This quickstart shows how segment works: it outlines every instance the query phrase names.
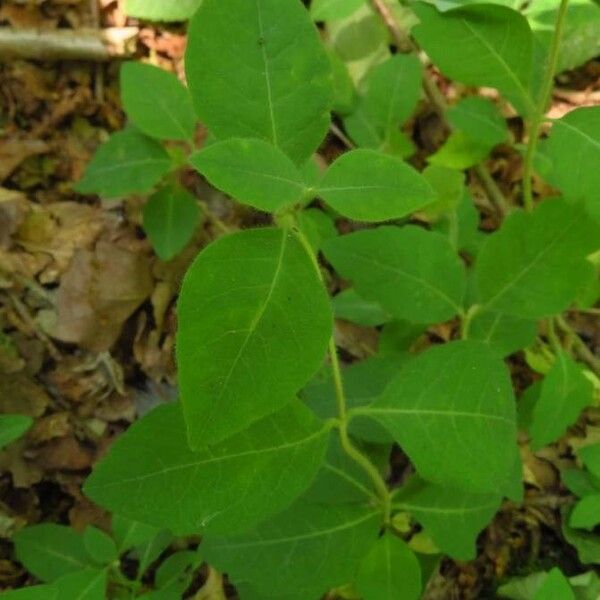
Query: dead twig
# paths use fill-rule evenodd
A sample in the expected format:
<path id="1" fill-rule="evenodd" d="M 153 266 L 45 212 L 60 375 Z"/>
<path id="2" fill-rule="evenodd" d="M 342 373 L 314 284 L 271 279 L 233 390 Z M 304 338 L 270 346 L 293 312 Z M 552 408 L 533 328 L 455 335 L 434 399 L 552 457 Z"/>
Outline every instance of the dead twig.
<path id="1" fill-rule="evenodd" d="M 106 61 L 112 58 L 127 56 L 129 42 L 137 36 L 138 28 L 132 27 L 80 30 L 76 31 L 65 29 L 60 29 L 52 31 L 42 31 L 34 29 L 18 29 L 7 27 L 0 27 L 0 57 L 4 60 L 18 58 L 34 60 L 75 60 Z"/>

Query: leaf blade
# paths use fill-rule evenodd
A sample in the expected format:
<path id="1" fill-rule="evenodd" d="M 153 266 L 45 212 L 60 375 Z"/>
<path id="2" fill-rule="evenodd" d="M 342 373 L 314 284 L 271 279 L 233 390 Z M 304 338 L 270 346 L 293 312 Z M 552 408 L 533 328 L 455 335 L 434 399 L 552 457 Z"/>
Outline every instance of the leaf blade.
<path id="1" fill-rule="evenodd" d="M 196 119 L 188 91 L 174 74 L 152 65 L 135 62 L 127 62 L 122 65 L 120 76 L 122 102 L 127 115 L 137 128 L 148 136 L 162 140 L 192 140 L 194 134 Z"/>
<path id="2" fill-rule="evenodd" d="M 327 241 L 323 247 L 324 254 L 342 276 L 351 280 L 359 294 L 366 299 L 377 302 L 388 312 L 397 318 L 417 323 L 445 321 L 462 311 L 462 302 L 466 286 L 466 277 L 463 265 L 447 240 L 441 235 L 427 231 L 415 226 L 399 227 L 381 227 L 377 229 L 361 231 Z"/>
<path id="3" fill-rule="evenodd" d="M 332 327 L 331 306 L 324 288 L 306 251 L 291 233 L 271 228 L 244 231 L 221 238 L 202 252 L 189 270 L 184 281 L 178 307 L 181 326 L 177 338 L 177 351 L 181 396 L 190 444 L 195 448 L 222 440 L 287 403 L 318 368 L 325 354 Z"/>
<path id="4" fill-rule="evenodd" d="M 298 202 L 302 197 L 306 189 L 301 173 L 288 157 L 274 146 L 262 140 L 232 138 L 212 145 L 191 156 L 190 163 L 212 184 L 239 201 L 266 212 L 275 212 L 285 206 Z"/>
<path id="5" fill-rule="evenodd" d="M 361 149 L 347 152 L 330 165 L 317 190 L 326 203 L 343 216 L 357 221 L 376 222 L 404 217 L 435 200 L 435 193 L 427 181 L 415 170 L 400 159 L 372 150 Z"/>
<path id="6" fill-rule="evenodd" d="M 449 343 L 429 349 L 407 364 L 381 395 L 364 412 L 381 422 L 409 456 L 421 476 L 429 481 L 475 493 L 487 493 L 497 491 L 500 482 L 508 482 L 514 469 L 516 450 L 516 414 L 511 383 L 502 361 L 486 347 L 476 342 L 463 341 Z"/>
<path id="7" fill-rule="evenodd" d="M 205 0 L 190 24 L 186 64 L 187 76 L 197 113 L 217 138 L 242 137 L 265 139 L 282 150 L 297 164 L 303 163 L 321 142 L 329 125 L 329 112 L 333 94 L 330 64 L 316 30 L 303 6 L 297 1 L 282 3 L 277 0 L 232 0 L 225 5 L 218 0 Z"/>
<path id="8" fill-rule="evenodd" d="M 170 529 L 183 535 L 200 530 L 221 534 L 240 532 L 284 508 L 310 484 L 322 462 L 327 444 L 327 429 L 299 402 L 295 401 L 282 410 L 257 422 L 247 430 L 219 444 L 196 452 L 187 448 L 184 424 L 179 404 L 161 406 L 133 426 L 114 446 L 109 454 L 96 468 L 85 484 L 83 491 L 96 502 L 120 515 Z"/>

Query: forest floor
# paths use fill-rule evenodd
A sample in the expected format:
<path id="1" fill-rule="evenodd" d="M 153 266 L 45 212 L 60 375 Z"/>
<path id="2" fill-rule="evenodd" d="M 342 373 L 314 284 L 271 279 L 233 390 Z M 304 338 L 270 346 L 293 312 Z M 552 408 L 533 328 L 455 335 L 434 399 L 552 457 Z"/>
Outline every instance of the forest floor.
<path id="1" fill-rule="evenodd" d="M 257 217 L 234 206 L 190 172 L 186 185 L 207 204 L 217 218 L 205 220 L 189 247 L 169 264 L 158 261 L 141 229 L 142 197 L 115 203 L 77 195 L 72 188 L 100 143 L 125 124 L 118 91 L 119 56 L 105 62 L 0 59 L 0 159 L 0 413 L 21 413 L 36 419 L 28 435 L 0 455 L 0 589 L 24 586 L 32 579 L 14 559 L 10 535 L 29 523 L 50 522 L 69 524 L 80 531 L 89 524 L 107 528 L 110 517 L 81 494 L 81 483 L 115 437 L 140 415 L 176 394 L 173 351 L 175 330 L 174 302 L 183 273 L 199 249 L 217 234 L 220 221 L 234 227 L 247 224 Z M 493 598 L 494 585 L 508 575 L 523 574 L 558 563 L 568 575 L 584 570 L 560 532 L 560 508 L 568 499 L 557 475 L 577 441 L 592 435 L 600 441 L 600 411 L 589 410 L 573 436 L 535 456 L 523 449 L 527 495 L 523 507 L 506 503 L 491 526 L 480 537 L 478 559 L 467 563 L 445 561 L 430 587 L 428 598 L 457 599 Z M 115 0 L 42 0 L 35 2 L 0 0 L 0 27 L 66 29 L 130 27 L 123 50 L 133 58 L 142 58 L 181 75 L 186 40 L 184 26 L 160 27 L 126 19 Z M 561 75 L 550 116 L 561 116 L 576 106 L 600 103 L 600 61 L 592 61 L 575 72 Z M 487 166 L 509 198 L 520 175 L 520 159 L 514 152 L 499 147 Z M 445 134 L 439 120 L 424 107 L 410 126 L 410 134 L 421 149 L 428 151 L 439 145 Z M 348 358 L 376 345 L 377 331 L 338 322 L 336 335 Z M 600 350 L 600 322 L 589 317 L 578 325 L 591 349 Z M 520 354 L 515 356 L 511 365 L 516 378 L 526 384 L 537 377 Z M 340 140 L 331 135 L 321 151 L 327 159 L 341 151 Z M 450 336 L 446 325 L 427 331 L 429 338 Z M 497 224 L 483 210 L 482 229 L 490 230 Z M 517 117 L 510 122 L 517 138 L 523 133 Z M 452 89 L 440 78 L 442 89 L 451 96 Z"/>

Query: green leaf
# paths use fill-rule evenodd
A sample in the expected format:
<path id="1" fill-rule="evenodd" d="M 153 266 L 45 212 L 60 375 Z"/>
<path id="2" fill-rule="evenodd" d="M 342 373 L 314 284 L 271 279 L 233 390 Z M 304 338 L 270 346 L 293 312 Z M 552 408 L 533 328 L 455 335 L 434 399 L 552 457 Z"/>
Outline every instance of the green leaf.
<path id="1" fill-rule="evenodd" d="M 579 108 L 572 111 L 559 120 L 554 121 L 549 137 L 543 147 L 544 154 L 552 160 L 552 169 L 548 178 L 549 182 L 556 186 L 567 198 L 576 200 L 583 199 L 589 203 L 590 211 L 596 216 L 600 216 L 600 200 L 591 191 L 600 188 L 600 171 L 596 168 L 600 161 L 600 106 Z"/>
<path id="2" fill-rule="evenodd" d="M 469 341 L 460 341 L 433 347 L 407 363 L 382 394 L 364 412 L 381 422 L 388 430 L 413 462 L 418 473 L 427 480 L 474 493 L 496 493 L 502 484 L 510 479 L 516 456 L 516 419 L 513 393 L 509 375 L 501 359 L 484 345 Z"/>
<path id="3" fill-rule="evenodd" d="M 562 532 L 566 541 L 576 549 L 580 562 L 584 564 L 600 564 L 600 535 L 583 530 L 571 528 L 569 525 L 570 513 L 569 509 L 562 512 Z"/>
<path id="4" fill-rule="evenodd" d="M 442 166 L 431 164 L 423 171 L 423 175 L 427 180 L 436 193 L 437 200 L 431 204 L 425 207 L 422 211 L 428 220 L 436 221 L 443 217 L 447 217 L 456 211 L 465 194 L 465 178 L 464 174 L 455 170 Z"/>
<path id="5" fill-rule="evenodd" d="M 588 472 L 577 468 L 569 468 L 561 471 L 561 478 L 566 488 L 575 495 L 581 497 L 600 494 L 600 481 Z"/>
<path id="6" fill-rule="evenodd" d="M 125 11 L 128 16 L 157 21 L 183 21 L 189 19 L 195 12 L 203 0 L 126 0 Z"/>
<path id="7" fill-rule="evenodd" d="M 156 409 L 136 424 L 113 445 L 108 455 L 96 467 L 84 486 L 85 493 L 100 505 L 118 514 L 170 529 L 177 534 L 205 531 L 230 534 L 242 531 L 286 507 L 310 484 L 322 462 L 327 444 L 327 429 L 297 400 L 279 411 L 257 422 L 248 429 L 222 443 L 197 452 L 191 451 L 186 444 L 185 428 L 179 404 L 169 404 Z"/>
<path id="8" fill-rule="evenodd" d="M 194 569 L 197 567 L 200 560 L 197 552 L 191 551 L 179 551 L 168 557 L 158 568 L 154 579 L 157 590 L 152 593 L 149 600 L 169 600 L 172 598 L 181 598 L 191 583 Z"/>
<path id="9" fill-rule="evenodd" d="M 595 495 L 589 495 L 581 499 L 575 504 L 571 513 L 569 523 L 571 527 L 591 530 L 599 524 L 600 524 L 600 492 Z"/>
<path id="10" fill-rule="evenodd" d="M 565 433 L 567 428 L 575 422 L 583 409 L 592 403 L 594 396 L 594 387 L 590 380 L 585 376 L 581 367 L 565 352 L 559 352 L 552 368 L 543 381 L 540 397 L 533 410 L 533 419 L 530 430 L 532 450 L 538 450 L 556 440 Z"/>
<path id="11" fill-rule="evenodd" d="M 379 133 L 384 143 L 389 142 L 394 131 L 409 118 L 415 109 L 422 94 L 422 81 L 423 73 L 421 64 L 417 56 L 397 54 L 371 70 L 365 82 L 366 91 L 362 100 L 362 108 L 366 113 Z"/>
<path id="12" fill-rule="evenodd" d="M 97 563 L 101 565 L 107 565 L 117 560 L 119 555 L 117 547 L 115 543 L 111 537 L 101 530 L 92 526 L 87 526 L 83 535 L 85 548 L 89 556 Z"/>
<path id="13" fill-rule="evenodd" d="M 367 327 L 374 327 L 388 322 L 391 318 L 389 314 L 376 302 L 365 300 L 358 295 L 354 289 L 349 288 L 336 295 L 333 299 L 334 316 L 338 319 L 343 319 Z"/>
<path id="14" fill-rule="evenodd" d="M 587 469 L 596 477 L 600 478 L 600 444 L 592 444 L 594 445 L 585 446 L 579 450 L 578 455 Z"/>
<path id="15" fill-rule="evenodd" d="M 421 2 L 414 7 L 421 23 L 413 29 L 413 35 L 438 67 L 450 78 L 471 86 L 487 86 L 496 88 L 511 101 L 521 114 L 531 113 L 535 107 L 530 95 L 533 48 L 533 37 L 527 21 L 521 14 L 506 7 L 483 4 L 463 7 L 443 13 L 438 12 L 435 8 Z"/>
<path id="16" fill-rule="evenodd" d="M 21 589 L 4 591 L 0 597 L 4 600 L 60 600 L 57 589 L 50 585 L 37 585 L 35 586 L 29 586 Z"/>
<path id="17" fill-rule="evenodd" d="M 190 96 L 186 88 L 178 79 L 176 75 L 158 67 L 137 62 L 125 62 L 121 68 L 121 97 L 126 114 L 136 127 L 144 134 L 162 140 L 193 140 L 196 123 L 196 119 Z"/>
<path id="18" fill-rule="evenodd" d="M 413 324 L 405 321 L 395 320 L 386 324 L 382 327 L 379 339 L 378 350 L 379 355 L 383 356 L 394 355 L 403 355 L 411 350 L 412 347 L 421 335 L 425 333 L 427 329 L 427 325 L 423 324 Z"/>
<path id="19" fill-rule="evenodd" d="M 275 212 L 285 206 L 298 203 L 307 189 L 299 170 L 283 152 L 264 140 L 234 138 L 210 145 L 190 158 L 191 164 L 213 185 L 239 201 L 266 212 Z"/>
<path id="20" fill-rule="evenodd" d="M 600 8 L 597 3 L 589 0 L 571 0 L 565 18 L 558 59 L 557 72 L 573 69 L 600 55 Z M 528 5 L 525 11 L 535 36 L 546 52 L 549 50 L 555 27 L 559 5 L 553 0 L 539 0 Z"/>
<path id="21" fill-rule="evenodd" d="M 533 597 L 533 600 L 576 600 L 574 593 L 567 579 L 558 568 L 553 568 L 549 573 L 538 590 Z"/>
<path id="22" fill-rule="evenodd" d="M 118 548 L 119 555 L 132 548 L 140 545 L 148 541 L 157 535 L 158 529 L 149 525 L 115 514 L 112 518 L 112 526 L 113 536 Z"/>
<path id="23" fill-rule="evenodd" d="M 329 167 L 316 193 L 320 195 L 332 208 L 345 217 L 359 221 L 376 222 L 404 217 L 435 200 L 435 193 L 426 180 L 415 170 L 400 159 L 371 150 L 358 149 L 345 153 Z"/>
<path id="24" fill-rule="evenodd" d="M 181 396 L 190 445 L 195 448 L 222 440 L 288 403 L 317 369 L 323 360 L 332 329 L 332 317 L 329 299 L 309 256 L 294 236 L 278 229 L 266 228 L 243 231 L 221 238 L 203 251 L 187 272 L 179 300 L 178 311 L 180 326 L 177 338 L 177 351 Z"/>
<path id="25" fill-rule="evenodd" d="M 345 584 L 351 579 L 366 547 L 376 538 L 379 526 L 380 514 L 371 508 L 351 505 L 321 505 L 300 501 L 274 519 L 264 523 L 251 533 L 233 538 L 219 538 L 205 537 L 202 542 L 201 551 L 209 563 L 221 571 L 226 572 L 234 583 L 245 583 L 252 587 L 260 597 L 275 597 L 285 594 L 291 590 L 305 598 L 318 598 L 331 588 Z"/>
<path id="26" fill-rule="evenodd" d="M 600 576 L 594 571 L 588 571 L 588 572 L 573 576 L 569 578 L 569 582 L 573 588 L 577 600 L 597 600 L 600 595 Z"/>
<path id="27" fill-rule="evenodd" d="M 394 505 L 399 509 L 409 511 L 425 529 L 440 550 L 456 560 L 473 560 L 476 556 L 476 540 L 478 535 L 489 523 L 501 505 L 501 496 L 498 492 L 491 494 L 473 494 L 447 487 L 428 483 L 414 476 L 395 498 Z"/>
<path id="28" fill-rule="evenodd" d="M 486 344 L 503 357 L 510 355 L 530 345 L 535 341 L 538 331 L 537 322 L 531 319 L 522 318 L 491 311 L 483 311 L 476 314 L 470 325 L 468 337 Z"/>
<path id="29" fill-rule="evenodd" d="M 348 456 L 341 446 L 338 436 L 332 436 L 329 445 L 325 461 L 308 491 L 302 498 L 316 504 L 363 504 L 368 501 L 377 501 L 377 497 L 372 490 L 372 481 L 361 467 Z M 359 445 L 360 450 L 372 459 L 373 455 L 367 452 L 368 448 L 363 445 Z M 386 460 L 389 459 L 390 446 L 387 446 Z"/>
<path id="30" fill-rule="evenodd" d="M 495 105 L 491 101 L 475 96 L 462 99 L 455 105 L 449 108 L 447 114 L 448 119 L 453 127 L 453 131 L 444 145 L 434 154 L 428 158 L 429 163 L 455 169 L 464 169 L 475 165 L 483 160 L 496 145 L 508 139 L 508 130 L 506 122 L 499 113 Z"/>
<path id="31" fill-rule="evenodd" d="M 500 598 L 508 598 L 511 600 L 532 600 L 535 594 L 539 589 L 548 575 L 546 572 L 538 572 L 522 577 L 518 577 L 512 578 L 506 583 L 500 586 L 497 591 Z"/>
<path id="32" fill-rule="evenodd" d="M 45 523 L 25 528 L 16 533 L 13 539 L 17 559 L 35 576 L 40 580 L 51 582 L 66 574 L 93 566 L 87 555 L 82 535 L 68 527 L 49 523 Z"/>
<path id="33" fill-rule="evenodd" d="M 162 261 L 168 261 L 182 251 L 192 238 L 200 222 L 200 213 L 196 198 L 186 190 L 177 186 L 170 186 L 164 188 L 149 198 L 143 209 L 143 227 L 156 253 Z"/>
<path id="34" fill-rule="evenodd" d="M 330 61 L 306 10 L 298 0 L 283 3 L 279 0 L 231 0 L 225 3 L 220 0 L 205 0 L 190 24 L 186 63 L 187 78 L 198 115 L 217 138 L 240 137 L 265 139 L 283 151 L 298 164 L 304 162 L 315 150 L 326 134 L 330 121 L 329 113 L 333 95 Z"/>
<path id="35" fill-rule="evenodd" d="M 357 292 L 366 299 L 377 302 L 394 317 L 416 323 L 435 323 L 445 321 L 460 313 L 466 282 L 464 266 L 445 237 L 415 226 L 395 227 L 388 226 L 370 230 L 364 230 L 327 241 L 323 246 L 324 254 L 342 276 L 352 281 Z"/>
<path id="36" fill-rule="evenodd" d="M 299 229 L 307 239 L 315 251 L 319 250 L 325 240 L 333 237 L 337 237 L 338 233 L 333 218 L 328 214 L 317 208 L 311 208 L 300 211 L 297 215 L 297 224 Z"/>
<path id="37" fill-rule="evenodd" d="M 343 19 L 353 14 L 361 6 L 365 3 L 365 0 L 312 0 L 310 8 L 311 17 L 316 21 L 327 21 Z"/>
<path id="38" fill-rule="evenodd" d="M 366 111 L 383 131 L 388 132 L 394 127 L 405 122 L 413 113 L 422 94 L 422 85 L 423 69 L 417 56 L 396 54 L 374 68 L 369 74 L 365 82 L 364 106 Z"/>
<path id="39" fill-rule="evenodd" d="M 21 415 L 0 415 L 0 449 L 3 448 L 23 435 L 31 427 L 33 420 L 29 417 Z"/>
<path id="40" fill-rule="evenodd" d="M 390 56 L 389 41 L 389 34 L 379 15 L 375 14 L 370 5 L 365 1 L 361 7 L 345 19 L 328 22 L 326 28 L 329 45 L 333 50 L 346 64 L 353 82 L 358 86 L 367 75 L 370 70 Z"/>
<path id="41" fill-rule="evenodd" d="M 476 265 L 475 274 L 481 302 L 489 309 L 526 318 L 536 319 L 551 316 L 566 309 L 588 277 L 588 266 L 584 258 L 599 247 L 600 230 L 581 207 L 571 205 L 559 200 L 544 201 L 533 213 L 514 212 L 504 222 L 500 230 L 489 236 L 481 248 Z"/>
<path id="42" fill-rule="evenodd" d="M 184 572 L 189 570 L 191 566 L 198 562 L 198 556 L 196 552 L 190 551 L 181 551 L 172 555 L 160 565 L 156 572 L 155 583 L 160 588 L 170 585 L 173 581 L 180 578 Z"/>
<path id="43" fill-rule="evenodd" d="M 487 145 L 473 140 L 460 131 L 453 131 L 444 144 L 444 145 L 428 158 L 430 164 L 457 170 L 464 170 L 476 165 L 484 160 L 492 149 Z"/>
<path id="44" fill-rule="evenodd" d="M 408 360 L 408 355 L 396 355 L 388 357 L 375 356 L 363 361 L 355 363 L 343 369 L 342 374 L 347 407 L 354 408 L 367 406 L 376 398 L 381 395 L 388 384 Z M 325 381 L 314 382 L 306 386 L 302 391 L 302 396 L 310 407 L 323 419 L 336 417 L 335 385 L 330 374 Z M 384 428 L 378 423 L 367 417 L 358 416 L 350 424 L 350 432 L 354 435 L 369 442 L 386 444 L 394 441 Z"/>
<path id="45" fill-rule="evenodd" d="M 74 187 L 77 192 L 84 194 L 97 194 L 109 199 L 115 199 L 135 193 L 147 193 L 171 170 L 171 159 L 164 149 L 158 142 L 147 137 L 134 129 L 128 129 L 112 135 L 107 142 L 100 147 L 87 167 L 83 177 Z"/>
<path id="46" fill-rule="evenodd" d="M 52 586 L 58 591 L 58 598 L 63 598 L 71 600 L 105 600 L 106 596 L 107 580 L 107 575 L 106 570 L 87 569 L 85 570 L 67 574 L 55 581 Z"/>
<path id="47" fill-rule="evenodd" d="M 476 96 L 464 98 L 448 109 L 447 118 L 454 128 L 461 131 L 472 140 L 483 143 L 492 147 L 508 139 L 508 128 L 505 120 L 500 114 L 497 107 L 492 101 Z"/>
<path id="48" fill-rule="evenodd" d="M 390 600 L 394 598 L 402 598 L 402 600 L 418 600 L 421 595 L 421 568 L 418 560 L 413 552 L 403 540 L 390 533 L 386 533 L 376 542 L 361 563 L 356 579 L 356 587 L 362 596 L 364 600 Z"/>
<path id="49" fill-rule="evenodd" d="M 135 548 L 135 554 L 138 558 L 138 566 L 137 575 L 139 579 L 147 570 L 173 542 L 173 536 L 168 530 L 162 529 L 157 532 L 152 538 L 147 540 Z"/>
<path id="50" fill-rule="evenodd" d="M 332 71 L 334 95 L 332 110 L 339 114 L 346 114 L 352 111 L 356 98 L 356 94 L 353 82 L 351 78 L 346 64 L 340 59 L 338 55 L 329 50 L 328 55 L 330 60 Z"/>

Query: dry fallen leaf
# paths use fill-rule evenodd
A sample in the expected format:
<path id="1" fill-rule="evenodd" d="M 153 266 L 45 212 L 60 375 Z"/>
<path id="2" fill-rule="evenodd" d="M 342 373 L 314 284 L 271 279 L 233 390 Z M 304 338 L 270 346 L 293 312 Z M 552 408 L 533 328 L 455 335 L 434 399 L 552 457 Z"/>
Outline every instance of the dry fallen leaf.
<path id="1" fill-rule="evenodd" d="M 45 411 L 51 401 L 44 389 L 22 373 L 15 373 L 8 375 L 4 374 L 0 374 L 0 413 L 9 414 L 19 414 L 34 417 L 40 417 Z"/>
<path id="2" fill-rule="evenodd" d="M 45 142 L 41 140 L 15 137 L 16 138 L 10 138 L 0 141 L 0 183 L 10 176 L 19 165 L 29 157 L 45 153 L 49 151 L 49 145 Z"/>
<path id="3" fill-rule="evenodd" d="M 55 470 L 78 471 L 90 468 L 93 460 L 93 455 L 92 451 L 85 447 L 73 436 L 68 436 L 53 440 L 39 446 L 31 453 L 35 464 L 44 470 Z"/>
<path id="4" fill-rule="evenodd" d="M 69 267 L 63 276 L 57 297 L 57 320 L 49 335 L 64 342 L 76 343 L 84 348 L 98 352 L 108 351 L 119 336 L 124 323 L 151 294 L 153 282 L 150 273 L 149 257 L 106 241 L 100 241 L 93 252 L 82 250 L 76 251 Z"/>

